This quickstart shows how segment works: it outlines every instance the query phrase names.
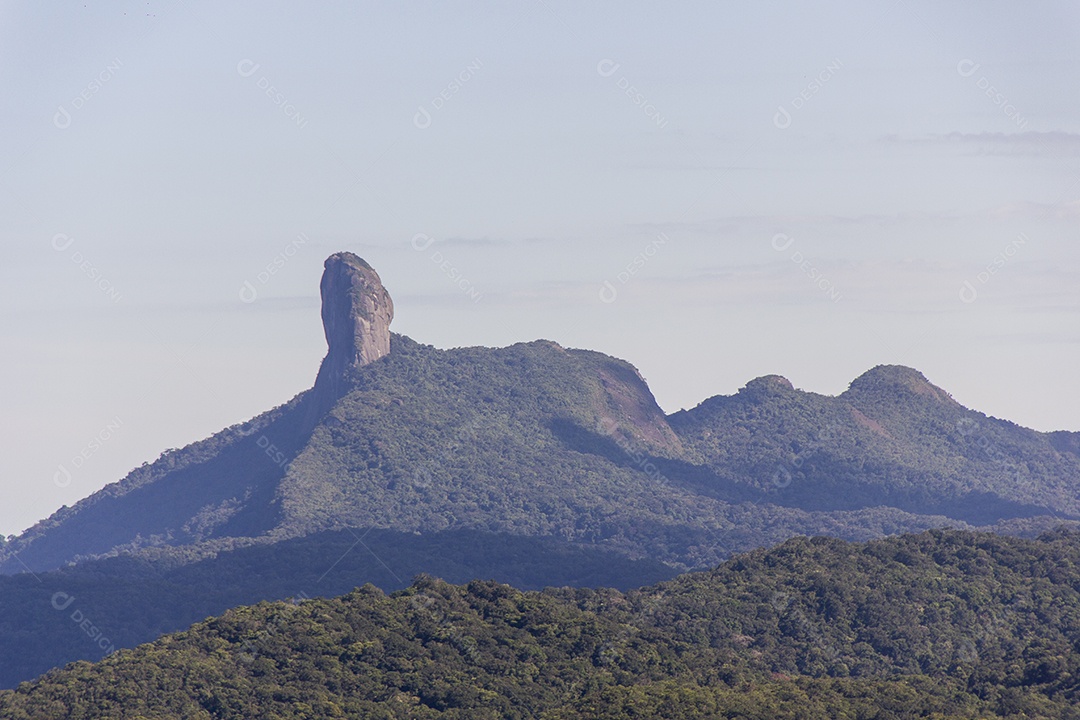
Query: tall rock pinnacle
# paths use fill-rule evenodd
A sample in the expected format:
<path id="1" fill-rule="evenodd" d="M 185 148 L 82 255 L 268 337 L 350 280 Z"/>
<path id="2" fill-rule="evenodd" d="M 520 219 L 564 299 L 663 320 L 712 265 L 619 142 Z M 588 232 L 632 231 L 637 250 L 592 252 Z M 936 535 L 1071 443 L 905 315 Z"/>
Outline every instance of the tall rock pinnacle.
<path id="1" fill-rule="evenodd" d="M 320 396 L 333 395 L 335 399 L 342 395 L 349 370 L 371 363 L 388 354 L 390 350 L 390 324 L 393 318 L 393 302 L 375 270 L 357 255 L 349 252 L 338 252 L 326 259 L 320 287 L 322 302 L 322 317 L 328 349 L 315 386 Z"/>
<path id="2" fill-rule="evenodd" d="M 382 357 L 390 352 L 390 324 L 393 318 L 393 303 L 375 270 L 356 254 L 341 252 L 330 256 L 326 261 L 320 286 L 322 301 L 322 318 L 329 351 L 327 359 L 339 359 L 346 365 L 364 365 Z"/>

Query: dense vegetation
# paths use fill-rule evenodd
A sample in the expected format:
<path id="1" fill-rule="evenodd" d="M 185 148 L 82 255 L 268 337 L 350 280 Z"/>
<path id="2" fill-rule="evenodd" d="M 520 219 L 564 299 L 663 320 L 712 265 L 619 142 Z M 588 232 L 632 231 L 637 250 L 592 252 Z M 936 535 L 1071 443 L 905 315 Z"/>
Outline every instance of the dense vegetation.
<path id="1" fill-rule="evenodd" d="M 340 568 L 310 594 L 335 594 L 369 581 L 391 591 L 416 572 L 430 572 L 457 581 L 491 577 L 526 588 L 555 584 L 609 584 L 624 587 L 665 578 L 657 560 L 682 570 L 712 566 L 736 552 L 774 544 L 797 534 L 826 534 L 855 541 L 942 526 L 991 528 L 1031 536 L 1079 513 L 1080 444 L 1075 433 L 1041 434 L 967 410 L 908 368 L 878 367 L 859 378 L 838 398 L 797 391 L 781 377 L 758 378 L 734 396 L 712 398 L 694 409 L 665 416 L 632 366 L 623 361 L 542 341 L 499 349 L 471 348 L 442 351 L 394 335 L 391 355 L 352 372 L 344 397 L 314 400 L 310 391 L 267 413 L 135 470 L 129 476 L 0 546 L 0 573 L 37 572 L 0 581 L 0 687 L 28 678 L 58 663 L 99 657 L 104 650 L 50 607 L 52 592 L 72 593 L 116 647 L 129 647 L 241 603 L 284 597 L 311 586 L 310 570 L 372 528 L 396 531 L 378 553 L 394 562 Z M 653 560 L 637 566 L 594 553 L 568 556 L 528 537 Z M 79 561 L 67 574 L 41 573 Z M 465 559 L 448 567 L 444 550 Z M 119 555 L 106 563 L 84 562 Z"/>
<path id="2" fill-rule="evenodd" d="M 104 652 L 42 601 L 56 591 L 76 594 L 117 647 L 129 647 L 237 604 L 284 597 L 310 585 L 306 572 L 336 550 L 320 533 L 339 531 L 342 542 L 375 527 L 398 532 L 400 554 L 388 548 L 379 556 L 410 557 L 391 572 L 402 578 L 428 571 L 456 581 L 491 577 L 526 588 L 554 584 L 640 584 L 665 577 L 655 566 L 611 564 L 611 574 L 599 573 L 602 555 L 580 556 L 556 568 L 555 555 L 519 539 L 541 538 L 661 561 L 681 570 L 712 566 L 739 551 L 775 544 L 795 535 L 826 534 L 855 541 L 942 526 L 991 528 L 1031 536 L 1077 514 L 1080 449 L 1077 433 L 1040 434 L 966 410 L 912 369 L 881 366 L 861 376 L 839 398 L 800 392 L 775 375 L 752 381 L 735 396 L 711 398 L 692 410 L 665 416 L 631 365 L 607 356 L 541 341 L 499 349 L 471 348 L 442 351 L 394 335 L 391 355 L 355 371 L 328 412 L 307 393 L 268 413 L 161 458 L 0 546 L 0 572 L 45 571 L 73 562 L 118 555 L 128 557 L 39 581 L 22 576 L 1 582 L 0 687 L 31 677 L 54 665 Z M 369 581 L 389 591 L 401 586 L 379 564 L 354 569 L 314 592 L 330 595 Z M 487 564 L 465 560 L 450 572 L 439 544 L 417 540 L 445 532 L 450 552 L 475 542 L 506 551 Z M 274 544 L 309 537 L 308 560 L 293 562 L 294 548 L 273 552 Z M 243 573 L 244 581 L 226 575 L 224 567 Z"/>
<path id="3" fill-rule="evenodd" d="M 723 475 L 753 483 L 770 502 L 811 510 L 840 510 L 882 505 L 922 514 L 943 515 L 977 525 L 989 525 L 1006 518 L 1022 518 L 1048 514 L 1074 518 L 1080 517 L 1080 455 L 1066 444 L 1073 433 L 1042 434 L 968 410 L 913 369 L 897 366 L 879 366 L 857 378 L 843 394 L 833 397 L 798 391 L 782 378 L 771 376 L 754 380 L 735 396 L 711 398 L 692 410 L 673 414 L 668 420 L 684 443 L 698 451 L 710 468 Z"/>
<path id="4" fill-rule="evenodd" d="M 554 535 L 575 542 L 597 543 L 636 556 L 646 555 L 687 568 L 713 565 L 736 551 L 773 544 L 796 534 L 829 533 L 856 540 L 948 523 L 945 515 L 923 516 L 874 504 L 812 513 L 781 501 L 783 493 L 764 492 L 752 477 L 705 463 L 706 454 L 673 431 L 644 383 L 630 365 L 597 353 L 566 349 L 544 341 L 495 350 L 480 347 L 441 352 L 400 338 L 388 358 L 359 372 L 354 388 L 315 429 L 303 451 L 291 462 L 277 489 L 281 512 L 275 532 L 289 534 L 345 525 L 376 526 L 383 524 L 405 531 L 465 527 L 523 535 Z M 779 405 L 774 411 L 779 418 L 792 410 Z"/>
<path id="5" fill-rule="evenodd" d="M 338 595 L 369 582 L 387 592 L 404 588 L 415 574 L 430 573 L 456 583 L 479 578 L 492 579 L 526 589 L 593 584 L 627 589 L 673 577 L 676 572 L 654 560 L 631 560 L 595 547 L 574 546 L 551 538 L 516 537 L 461 530 L 421 535 L 383 530 L 348 530 L 323 533 L 274 544 L 257 544 L 201 558 L 177 556 L 176 550 L 156 558 L 148 553 L 85 562 L 59 571 L 0 577 L 0 688 L 7 688 L 74 660 L 97 660 L 116 648 L 130 648 L 234 607 L 264 600 Z"/>
<path id="6" fill-rule="evenodd" d="M 854 540 L 939 526 L 987 527 L 1004 522 L 1045 529 L 1062 520 L 1080 518 L 1080 444 L 1073 433 L 1041 434 L 967 410 L 908 368 L 881 366 L 857 378 L 846 393 L 834 398 L 796 390 L 775 375 L 753 381 L 735 396 L 717 396 L 692 409 L 665 417 L 633 367 L 619 359 L 541 341 L 498 349 L 470 348 L 442 351 L 394 335 L 391 355 L 352 372 L 346 393 L 325 412 L 307 393 L 264 415 L 162 458 L 0 547 L 0 571 L 48 570 L 82 558 L 154 548 L 208 545 L 217 549 L 347 527 L 384 527 L 413 533 L 461 528 L 600 544 L 634 557 L 649 556 L 687 569 L 715 564 L 734 552 L 770 545 L 794 535 L 823 533 Z"/>
<path id="7" fill-rule="evenodd" d="M 630 592 L 562 588 L 528 593 L 492 582 L 475 581 L 461 586 L 423 577 L 393 596 L 367 585 L 343 597 L 244 607 L 136 649 L 121 651 L 96 664 L 77 663 L 0 695 L 0 716 L 7 718 L 265 717 L 478 718 L 1078 718 L 1080 698 L 1080 535 L 1062 531 L 1031 540 L 960 531 L 934 531 L 856 545 L 829 538 L 793 539 L 776 548 L 734 558 L 715 569 Z"/>

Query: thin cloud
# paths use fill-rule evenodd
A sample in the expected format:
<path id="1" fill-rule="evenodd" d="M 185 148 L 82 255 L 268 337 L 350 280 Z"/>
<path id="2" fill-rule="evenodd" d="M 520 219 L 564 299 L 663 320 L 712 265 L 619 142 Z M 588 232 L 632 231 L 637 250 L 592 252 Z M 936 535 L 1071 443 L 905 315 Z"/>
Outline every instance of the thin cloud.
<path id="1" fill-rule="evenodd" d="M 882 142 L 890 144 L 939 145 L 953 146 L 980 155 L 1016 156 L 1017 155 L 1059 157 L 1080 155 L 1080 133 L 1061 131 L 1050 131 L 1046 132 L 1029 131 L 1017 133 L 987 132 L 972 133 L 954 132 L 943 134 L 933 134 L 920 137 L 907 137 L 896 135 L 887 135 L 881 138 Z"/>
<path id="2" fill-rule="evenodd" d="M 773 233 L 803 227 L 831 228 L 840 227 L 855 228 L 859 227 L 890 228 L 918 225 L 935 227 L 960 221 L 963 216 L 953 213 L 929 212 L 899 212 L 886 214 L 841 215 L 837 214 L 790 214 L 734 215 L 689 222 L 660 222 L 628 224 L 622 227 L 628 232 L 654 235 L 662 231 L 673 235 L 709 235 L 730 234 L 744 230 Z"/>
<path id="3" fill-rule="evenodd" d="M 421 234 L 410 240 L 401 241 L 404 246 L 412 245 L 414 249 L 419 245 L 424 249 L 435 247 L 451 248 L 455 247 L 466 248 L 501 248 L 527 245 L 531 246 L 535 245 L 556 244 L 564 241 L 553 238 L 539 237 L 533 236 L 522 238 L 488 237 L 469 237 L 453 236 L 442 238 Z"/>
<path id="4" fill-rule="evenodd" d="M 1042 203 L 1027 201 L 1018 201 L 1005 204 L 991 209 L 988 214 L 996 219 L 1047 220 L 1071 220 L 1080 219 L 1080 200 L 1054 203 Z"/>

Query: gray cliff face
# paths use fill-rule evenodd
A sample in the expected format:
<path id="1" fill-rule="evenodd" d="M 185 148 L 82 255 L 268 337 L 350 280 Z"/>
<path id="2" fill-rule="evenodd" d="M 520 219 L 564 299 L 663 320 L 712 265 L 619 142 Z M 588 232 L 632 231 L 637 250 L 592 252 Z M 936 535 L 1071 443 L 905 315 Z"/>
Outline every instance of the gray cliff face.
<path id="1" fill-rule="evenodd" d="M 321 281 L 322 317 L 329 350 L 327 359 L 348 366 L 362 366 L 385 356 L 390 350 L 390 324 L 393 318 L 393 304 L 377 273 L 362 259 L 352 253 L 342 252 L 330 256 L 325 263 L 325 270 Z"/>
<path id="2" fill-rule="evenodd" d="M 328 257 L 321 283 L 322 317 L 328 349 L 316 382 L 315 392 L 324 402 L 339 399 L 346 389 L 346 381 L 349 371 L 378 360 L 390 352 L 390 324 L 393 318 L 393 302 L 375 270 L 357 255 L 349 252 L 340 252 Z"/>

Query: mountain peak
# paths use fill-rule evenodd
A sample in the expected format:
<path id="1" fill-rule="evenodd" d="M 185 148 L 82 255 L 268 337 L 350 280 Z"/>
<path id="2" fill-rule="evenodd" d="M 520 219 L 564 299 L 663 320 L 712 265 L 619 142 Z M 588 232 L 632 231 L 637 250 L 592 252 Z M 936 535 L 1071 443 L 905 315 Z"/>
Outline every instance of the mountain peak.
<path id="1" fill-rule="evenodd" d="M 748 382 L 740 392 L 761 392 L 790 390 L 794 389 L 793 385 L 787 378 L 780 375 L 770 374 L 753 379 Z"/>
<path id="2" fill-rule="evenodd" d="M 878 365 L 867 371 L 852 381 L 846 393 L 859 393 L 901 389 L 920 395 L 944 402 L 954 402 L 948 393 L 929 382 L 921 372 L 913 368 L 900 365 Z"/>
<path id="3" fill-rule="evenodd" d="M 317 388 L 331 385 L 331 395 L 340 395 L 341 383 L 350 370 L 378 360 L 390 352 L 390 326 L 394 314 L 393 303 L 378 274 L 365 260 L 350 252 L 338 252 L 326 259 L 320 286 L 322 305 L 321 313 L 328 349 L 316 383 Z"/>
<path id="4" fill-rule="evenodd" d="M 366 261 L 351 252 L 341 252 L 330 256 L 325 262 L 325 267 L 320 286 L 322 301 L 322 317 L 328 348 L 327 361 L 340 368 L 365 365 L 387 355 L 390 349 L 390 324 L 393 318 L 393 303 L 378 274 Z"/>
<path id="5" fill-rule="evenodd" d="M 351 266 L 367 270 L 374 271 L 374 268 L 363 259 L 354 253 L 347 251 L 342 251 L 333 254 L 327 258 L 324 264 L 324 268 L 332 263 L 344 263 Z"/>

